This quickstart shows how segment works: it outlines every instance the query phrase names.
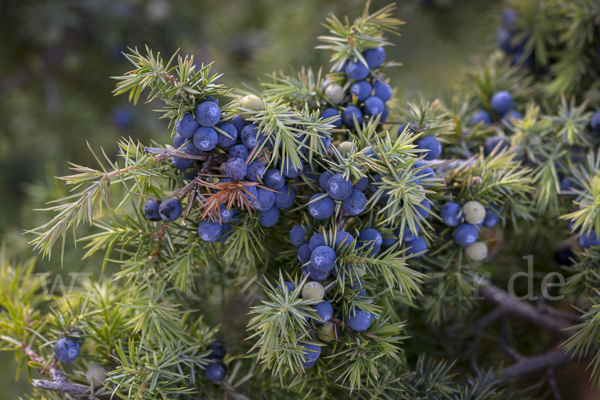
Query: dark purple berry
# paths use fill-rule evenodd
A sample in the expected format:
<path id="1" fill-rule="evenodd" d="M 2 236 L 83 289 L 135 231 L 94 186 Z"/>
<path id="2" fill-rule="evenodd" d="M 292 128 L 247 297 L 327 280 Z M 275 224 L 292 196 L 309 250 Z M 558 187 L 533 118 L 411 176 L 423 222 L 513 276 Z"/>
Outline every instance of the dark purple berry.
<path id="1" fill-rule="evenodd" d="M 259 211 L 266 211 L 273 207 L 275 200 L 275 193 L 271 191 L 260 188 L 256 188 L 257 196 L 255 200 L 250 200 L 255 209 Z"/>
<path id="2" fill-rule="evenodd" d="M 306 227 L 302 225 L 297 225 L 292 228 L 292 229 L 290 233 L 290 240 L 292 244 L 296 247 L 300 247 L 305 244 L 307 243 L 307 238 Z"/>
<path id="3" fill-rule="evenodd" d="M 199 125 L 203 127 L 211 127 L 215 125 L 219 122 L 221 116 L 221 112 L 217 104 L 210 101 L 206 101 L 198 105 L 195 112 L 195 118 Z"/>
<path id="4" fill-rule="evenodd" d="M 219 237 L 221 233 L 222 227 L 218 222 L 209 220 L 204 220 L 199 223 L 198 229 L 198 235 L 203 241 L 210 242 L 216 241 Z"/>
<path id="5" fill-rule="evenodd" d="M 354 216 L 361 214 L 364 210 L 368 201 L 365 195 L 360 191 L 354 189 L 351 195 L 347 198 L 342 201 L 342 208 L 345 213 L 349 215 Z"/>
<path id="6" fill-rule="evenodd" d="M 342 120 L 345 125 L 349 128 L 354 128 L 355 124 L 354 119 L 356 119 L 357 124 L 360 125 L 363 119 L 363 115 L 360 109 L 352 105 L 348 105 L 342 112 Z"/>
<path id="7" fill-rule="evenodd" d="M 175 129 L 178 134 L 187 139 L 192 138 L 193 134 L 199 127 L 199 125 L 195 119 L 193 113 L 188 113 L 183 116 L 183 118 L 176 123 Z"/>
<path id="8" fill-rule="evenodd" d="M 371 313 L 355 308 L 354 311 L 349 314 L 346 322 L 350 328 L 354 331 L 359 332 L 365 331 L 370 326 L 372 317 Z"/>
<path id="9" fill-rule="evenodd" d="M 166 221 L 174 221 L 181 216 L 182 210 L 182 206 L 179 200 L 170 198 L 161 202 L 159 209 L 159 213 L 162 219 Z"/>
<path id="10" fill-rule="evenodd" d="M 248 149 L 243 145 L 241 144 L 240 144 L 232 146 L 229 150 L 229 158 L 236 158 L 234 157 L 240 158 L 243 160 L 247 160 L 247 159 L 249 155 Z"/>
<path id="11" fill-rule="evenodd" d="M 194 161 L 195 160 L 172 157 L 171 160 L 173 167 L 179 170 L 183 171 L 192 168 L 194 165 Z"/>
<path id="12" fill-rule="evenodd" d="M 247 170 L 246 178 L 251 181 L 254 182 L 259 182 L 259 179 L 263 179 L 265 171 L 265 165 L 258 161 L 253 161 L 248 165 Z"/>
<path id="13" fill-rule="evenodd" d="M 312 362 L 316 361 L 319 357 L 321 353 L 321 347 L 308 343 L 301 343 L 301 344 L 305 349 L 304 354 L 304 358 L 305 362 Z"/>
<path id="14" fill-rule="evenodd" d="M 373 88 L 369 82 L 365 81 L 357 81 L 350 87 L 350 91 L 353 97 L 354 97 L 359 101 L 357 102 L 362 102 L 370 96 Z"/>
<path id="15" fill-rule="evenodd" d="M 211 351 L 210 355 L 209 353 L 209 358 L 216 359 L 223 359 L 225 356 L 227 352 L 225 343 L 220 340 L 214 338 L 208 346 L 207 349 Z"/>
<path id="16" fill-rule="evenodd" d="M 337 119 L 330 123 L 336 128 L 340 128 L 342 123 L 342 121 L 340 113 L 335 109 L 330 107 L 323 110 L 321 114 L 321 118 L 324 119 L 332 118 L 333 117 L 337 117 Z"/>
<path id="17" fill-rule="evenodd" d="M 160 202 L 159 202 L 155 200 L 148 200 L 144 205 L 143 209 L 143 213 L 145 218 L 150 221 L 159 221 L 162 219 L 160 215 L 158 209 L 159 211 Z"/>
<path id="18" fill-rule="evenodd" d="M 317 200 L 316 199 L 323 195 L 317 194 L 312 196 L 308 205 L 308 210 L 312 217 L 316 219 L 321 220 L 329 218 L 333 213 L 335 205 L 333 200 L 329 197 L 325 197 L 321 199 Z"/>
<path id="19" fill-rule="evenodd" d="M 425 160 L 432 160 L 436 159 L 441 155 L 442 147 L 440 143 L 436 138 L 431 136 L 428 136 L 421 139 L 417 144 L 418 149 L 427 150 L 421 154 L 425 154 Z"/>
<path id="20" fill-rule="evenodd" d="M 312 252 L 311 257 L 311 264 L 316 271 L 323 272 L 327 272 L 332 270 L 335 266 L 336 255 L 335 251 L 331 248 L 327 246 L 319 246 Z"/>
<path id="21" fill-rule="evenodd" d="M 323 301 L 319 303 L 312 306 L 315 310 L 320 318 L 320 320 L 314 320 L 318 323 L 323 323 L 328 321 L 332 318 L 333 314 L 333 309 L 330 303 L 326 301 Z"/>
<path id="22" fill-rule="evenodd" d="M 237 140 L 238 136 L 238 132 L 236 128 L 233 124 L 229 123 L 223 123 L 215 126 L 226 133 L 229 137 L 221 133 L 222 132 L 217 132 L 218 138 L 217 144 L 222 147 L 229 147 L 233 145 Z"/>
<path id="23" fill-rule="evenodd" d="M 294 204 L 296 195 L 294 190 L 292 190 L 289 186 L 285 185 L 280 189 L 275 192 L 275 206 L 279 209 L 288 209 Z"/>
<path id="24" fill-rule="evenodd" d="M 248 122 L 243 119 L 240 115 L 235 115 L 231 120 L 230 122 L 234 125 L 239 135 L 241 132 L 245 126 L 249 124 Z"/>
<path id="25" fill-rule="evenodd" d="M 218 137 L 217 133 L 214 129 L 207 127 L 199 127 L 195 132 L 193 136 L 193 142 L 196 147 L 200 150 L 205 151 L 209 151 L 215 148 L 218 142 Z M 215 104 L 209 102 L 204 104 Z"/>
<path id="26" fill-rule="evenodd" d="M 303 264 L 305 264 L 311 260 L 311 256 L 312 252 L 309 244 L 304 244 L 299 248 L 298 253 L 298 257 L 299 261 Z"/>
<path id="27" fill-rule="evenodd" d="M 465 247 L 470 245 L 476 242 L 478 237 L 478 233 L 477 228 L 473 225 L 466 223 L 461 223 L 456 229 L 454 234 L 454 238 L 455 242 L 461 246 Z"/>
<path id="28" fill-rule="evenodd" d="M 204 372 L 207 379 L 214 382 L 220 382 L 226 377 L 227 373 L 227 367 L 222 361 L 218 360 L 210 363 L 206 366 Z M 202 103 L 205 104 L 207 103 Z"/>
<path id="29" fill-rule="evenodd" d="M 351 60 L 347 62 L 345 69 L 346 75 L 351 79 L 358 80 L 362 80 L 366 78 L 369 74 L 369 70 L 368 66 L 364 64 L 359 60 L 353 61 L 355 60 Z"/>
<path id="30" fill-rule="evenodd" d="M 312 236 L 309 241 L 309 246 L 311 250 L 311 252 L 318 247 L 321 246 L 325 245 L 324 237 L 322 233 L 317 233 Z"/>
<path id="31" fill-rule="evenodd" d="M 266 186 L 272 189 L 277 190 L 283 187 L 285 183 L 285 178 L 281 173 L 279 169 L 269 168 L 264 174 L 263 180 Z"/>
<path id="32" fill-rule="evenodd" d="M 369 68 L 372 69 L 376 68 L 382 64 L 385 60 L 386 54 L 385 50 L 382 46 L 377 48 L 369 49 L 363 51 L 362 54 L 367 62 Z"/>
<path id="33" fill-rule="evenodd" d="M 384 103 L 388 101 L 392 96 L 392 90 L 390 85 L 382 80 L 377 79 L 379 80 L 376 80 L 374 84 L 373 84 L 374 96 L 382 100 Z"/>
<path id="34" fill-rule="evenodd" d="M 347 198 L 352 194 L 353 188 L 352 182 L 348 179 L 344 178 L 342 174 L 335 174 L 328 180 L 327 185 L 327 191 L 329 195 L 332 199 L 341 201 Z"/>
<path id="35" fill-rule="evenodd" d="M 329 180 L 333 175 L 327 171 L 326 171 L 322 173 L 319 178 L 319 185 L 322 191 L 327 191 L 327 183 Z"/>
<path id="36" fill-rule="evenodd" d="M 372 96 L 365 100 L 362 110 L 365 115 L 375 117 L 383 113 L 385 106 L 384 102 L 378 97 Z"/>
<path id="37" fill-rule="evenodd" d="M 66 363 L 70 363 L 74 361 L 79 357 L 80 349 L 80 344 L 73 339 L 69 337 L 62 337 L 57 340 L 54 347 L 55 357 L 61 362 Z"/>
<path id="38" fill-rule="evenodd" d="M 416 255 L 415 257 L 415 253 L 416 254 L 426 251 L 428 248 L 427 244 L 423 238 L 419 236 L 413 240 L 407 243 L 406 246 L 407 247 L 406 254 L 408 256 L 413 256 L 414 258 L 418 258 L 422 256 L 424 254 Z"/>
<path id="39" fill-rule="evenodd" d="M 224 169 L 225 174 L 233 179 L 240 180 L 245 179 L 247 172 L 247 166 L 242 158 L 230 158 L 226 163 Z"/>
<path id="40" fill-rule="evenodd" d="M 490 101 L 490 107 L 497 115 L 502 116 L 506 114 L 514 105 L 514 101 L 511 95 L 506 91 L 500 91 L 495 93 L 494 93 Z"/>
<path id="41" fill-rule="evenodd" d="M 244 145 L 250 150 L 251 150 L 258 145 L 262 145 L 266 139 L 263 133 L 258 131 L 258 125 L 254 124 L 250 124 L 245 126 L 242 130 L 241 135 L 241 139 Z"/>
<path id="42" fill-rule="evenodd" d="M 274 226 L 277 222 L 279 218 L 280 212 L 278 208 L 276 207 L 271 207 L 271 208 L 265 211 L 260 212 L 259 217 L 259 224 L 264 227 L 270 227 Z"/>

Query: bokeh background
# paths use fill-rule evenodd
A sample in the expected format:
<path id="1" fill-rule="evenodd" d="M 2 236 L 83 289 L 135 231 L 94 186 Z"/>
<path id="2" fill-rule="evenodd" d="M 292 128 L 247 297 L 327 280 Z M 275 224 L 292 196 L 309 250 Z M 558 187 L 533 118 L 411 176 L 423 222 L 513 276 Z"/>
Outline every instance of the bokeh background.
<path id="1" fill-rule="evenodd" d="M 313 49 L 318 43 L 316 36 L 327 33 L 321 24 L 329 14 L 358 16 L 365 4 L 362 0 L 78 0 L 0 0 L 0 238 L 9 256 L 21 259 L 36 256 L 26 242 L 32 237 L 23 233 L 47 220 L 48 214 L 31 211 L 48 201 L 68 195 L 64 185 L 52 177 L 68 174 L 68 161 L 82 165 L 97 166 L 87 146 L 99 151 L 101 146 L 109 156 L 115 154 L 119 137 L 131 137 L 147 143 L 150 139 L 169 142 L 169 131 L 152 104 L 139 104 L 134 108 L 125 97 L 112 97 L 115 81 L 109 78 L 123 73 L 131 67 L 121 53 L 130 47 L 147 45 L 167 58 L 179 48 L 182 55 L 193 54 L 197 64 L 214 62 L 213 71 L 223 73 L 222 82 L 231 87 L 254 86 L 270 72 L 297 70 L 303 65 L 328 69 L 329 53 Z M 505 6 L 499 0 L 411 0 L 398 2 L 396 16 L 407 23 L 400 28 L 401 36 L 389 38 L 397 45 L 387 50 L 388 58 L 404 65 L 389 72 L 392 85 L 398 88 L 396 95 L 401 101 L 440 98 L 449 101 L 454 87 L 475 55 L 492 51 L 500 14 Z M 69 286 L 68 272 L 99 271 L 98 259 L 81 260 L 83 249 L 74 250 L 68 243 L 63 267 L 57 255 L 51 260 L 38 260 L 37 271 L 60 271 Z M 0 354 L 0 400 L 21 398 L 31 389 L 23 377 L 15 383 L 15 365 L 11 354 Z M 385 5 L 388 1 L 372 0 L 373 11 Z"/>

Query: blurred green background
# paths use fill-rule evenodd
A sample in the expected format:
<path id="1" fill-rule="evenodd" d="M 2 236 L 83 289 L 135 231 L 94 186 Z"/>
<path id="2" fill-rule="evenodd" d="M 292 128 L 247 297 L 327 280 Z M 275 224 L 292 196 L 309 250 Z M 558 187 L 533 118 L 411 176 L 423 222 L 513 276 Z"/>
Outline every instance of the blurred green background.
<path id="1" fill-rule="evenodd" d="M 328 68 L 329 52 L 314 50 L 318 36 L 327 32 L 321 25 L 329 13 L 354 17 L 360 14 L 364 5 L 363 0 L 222 0 L 218 1 L 178 0 L 78 0 L 12 1 L 0 0 L 0 183 L 0 237 L 9 255 L 23 259 L 34 255 L 26 242 L 32 238 L 22 232 L 47 220 L 48 215 L 31 211 L 48 201 L 68 194 L 65 187 L 51 177 L 69 173 L 67 161 L 97 167 L 86 143 L 96 150 L 103 147 L 108 155 L 115 155 L 117 138 L 124 136 L 147 142 L 151 139 L 163 142 L 170 141 L 165 121 L 159 120 L 153 104 L 139 104 L 135 108 L 123 98 L 111 95 L 115 82 L 109 78 L 123 73 L 131 67 L 121 54 L 128 47 L 148 45 L 168 58 L 178 48 L 182 55 L 193 54 L 197 63 L 214 62 L 213 71 L 223 73 L 222 82 L 230 87 L 257 86 L 260 78 L 273 71 L 299 69 L 302 65 Z M 473 56 L 492 49 L 494 32 L 503 6 L 499 0 L 413 0 L 399 2 L 396 16 L 407 23 L 400 28 L 401 37 L 390 37 L 396 46 L 387 50 L 388 58 L 404 65 L 389 72 L 392 85 L 398 88 L 397 96 L 400 100 L 438 97 L 448 100 L 453 86 L 460 81 L 462 72 Z M 16 399 L 30 390 L 23 378 L 15 384 L 12 356 L 0 354 L 0 399 Z M 100 270 L 96 259 L 81 261 L 83 250 L 71 251 L 69 244 L 62 273 Z M 38 271 L 60 271 L 60 258 L 56 255 L 51 261 L 38 260 Z M 389 2 L 374 0 L 370 7 L 374 11 Z"/>

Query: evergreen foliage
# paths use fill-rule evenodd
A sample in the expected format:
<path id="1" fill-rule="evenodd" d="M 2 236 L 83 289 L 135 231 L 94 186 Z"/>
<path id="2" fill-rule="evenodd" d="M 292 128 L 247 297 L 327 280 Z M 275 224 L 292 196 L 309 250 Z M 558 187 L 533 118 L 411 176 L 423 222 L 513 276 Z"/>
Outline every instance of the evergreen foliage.
<path id="1" fill-rule="evenodd" d="M 61 178 L 73 192 L 45 210 L 54 213 L 52 221 L 28 231 L 33 247 L 49 258 L 56 242 L 90 224 L 93 232 L 75 240 L 84 243 L 87 258 L 101 251 L 105 264 L 116 264 L 120 270 L 109 280 L 86 284 L 48 304 L 39 289 L 43 283 L 31 278 L 33 262 L 15 266 L 0 254 L 0 334 L 2 350 L 16 351 L 21 370 L 38 370 L 46 379 L 33 379 L 34 398 L 80 397 L 101 398 L 281 398 L 490 399 L 523 398 L 528 394 L 515 389 L 512 381 L 533 377 L 559 396 L 554 374 L 561 367 L 584 357 L 592 365 L 592 381 L 599 383 L 600 240 L 600 162 L 598 133 L 590 125 L 599 98 L 600 7 L 593 1 L 515 0 L 504 14 L 498 50 L 474 64 L 451 102 L 418 100 L 402 104 L 388 96 L 386 71 L 399 64 L 381 58 L 402 22 L 394 17 L 394 5 L 373 12 L 366 3 L 363 13 L 353 21 L 329 16 L 319 49 L 331 52 L 330 73 L 303 67 L 299 73 L 268 75 L 260 88 L 247 91 L 228 88 L 210 65 L 196 65 L 192 56 L 173 55 L 168 62 L 150 49 L 130 49 L 126 56 L 135 69 L 117 78 L 115 95 L 127 95 L 134 104 L 144 95 L 168 120 L 174 143 L 145 145 L 132 138 L 119 141 L 119 160 L 96 156 L 99 169 L 72 164 L 73 175 Z M 573 256 L 561 271 L 569 277 L 560 302 L 534 304 L 514 297 L 530 290 L 519 283 L 512 295 L 499 288 L 514 283 L 509 274 L 519 256 L 532 254 L 546 261 L 551 237 L 569 238 Z M 243 295 L 250 307 L 245 344 L 234 344 L 223 358 L 213 340 L 223 332 L 204 323 L 202 314 L 211 298 Z M 145 208 L 147 201 L 176 207 L 173 218 L 158 209 L 159 218 Z M 197 137 L 211 131 L 223 140 L 200 150 Z M 73 361 L 54 351 L 68 341 L 80 351 Z M 374 90 L 363 97 L 351 88 L 362 81 Z M 265 173 L 237 173 L 258 162 Z M 195 132 L 182 132 L 183 123 L 190 123 Z M 544 278 L 542 294 L 553 286 Z M 451 219 L 442 210 L 452 203 Z M 240 139 L 224 126 L 232 123 Z M 542 272 L 557 272 L 555 262 Z M 215 111 L 200 115 L 199 108 Z"/>

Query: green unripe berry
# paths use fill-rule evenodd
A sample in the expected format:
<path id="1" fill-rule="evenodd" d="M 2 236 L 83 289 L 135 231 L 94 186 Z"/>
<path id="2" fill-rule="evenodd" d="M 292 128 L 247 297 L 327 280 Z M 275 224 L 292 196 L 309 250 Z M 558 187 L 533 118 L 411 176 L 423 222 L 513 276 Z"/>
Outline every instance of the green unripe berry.
<path id="1" fill-rule="evenodd" d="M 330 84 L 325 90 L 324 94 L 325 96 L 331 103 L 336 105 L 341 103 L 345 96 L 345 94 L 343 88 L 338 84 Z"/>
<path id="2" fill-rule="evenodd" d="M 88 369 L 86 373 L 86 377 L 88 381 L 90 384 L 94 384 L 97 382 L 103 382 L 107 377 L 106 370 L 103 366 L 96 364 L 92 364 Z"/>
<path id="3" fill-rule="evenodd" d="M 351 153 L 352 149 L 352 143 L 348 141 L 343 141 L 345 142 L 340 143 L 339 148 L 342 155 L 347 155 Z"/>
<path id="4" fill-rule="evenodd" d="M 320 340 L 327 342 L 334 340 L 335 338 L 334 323 L 332 322 L 327 322 L 325 323 L 320 325 L 320 330 L 317 335 Z"/>
<path id="5" fill-rule="evenodd" d="M 473 244 L 466 247 L 466 253 L 469 258 L 474 261 L 480 261 L 484 260 L 487 256 L 488 252 L 488 248 L 486 244 L 482 242 L 477 242 Z"/>
<path id="6" fill-rule="evenodd" d="M 359 277 L 363 277 L 364 275 L 364 270 L 360 267 L 354 267 L 354 270 L 355 274 Z"/>
<path id="7" fill-rule="evenodd" d="M 476 201 L 470 201 L 466 203 L 462 208 L 465 219 L 469 224 L 473 225 L 477 225 L 484 221 L 486 213 L 484 206 L 480 203 Z"/>
<path id="8" fill-rule="evenodd" d="M 264 109 L 262 101 L 260 98 L 254 95 L 248 95 L 239 100 L 240 107 L 246 109 L 256 111 L 261 111 Z M 254 115 L 247 112 L 243 112 L 240 114 L 242 118 L 247 119 Z"/>
<path id="9" fill-rule="evenodd" d="M 312 300 L 319 301 L 323 300 L 324 296 L 324 289 L 321 283 L 312 281 L 314 282 L 309 282 L 305 284 L 302 291 L 302 295 L 303 299 L 308 300 Z"/>

